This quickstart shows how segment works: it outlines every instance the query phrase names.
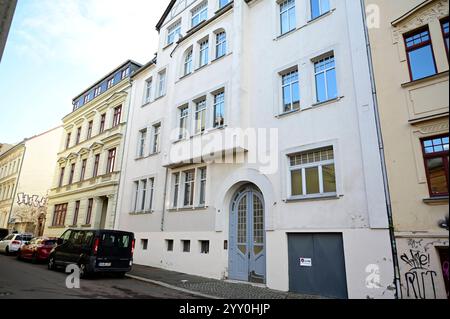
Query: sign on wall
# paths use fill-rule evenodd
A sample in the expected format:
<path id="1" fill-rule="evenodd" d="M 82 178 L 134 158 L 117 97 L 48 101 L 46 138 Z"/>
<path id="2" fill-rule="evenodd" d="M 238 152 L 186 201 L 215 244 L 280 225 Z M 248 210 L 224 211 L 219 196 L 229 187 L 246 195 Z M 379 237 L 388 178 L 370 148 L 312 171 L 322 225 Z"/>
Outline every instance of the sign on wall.
<path id="1" fill-rule="evenodd" d="M 300 266 L 303 267 L 312 267 L 312 258 L 310 258 L 300 257 L 299 262 L 300 260 Z"/>

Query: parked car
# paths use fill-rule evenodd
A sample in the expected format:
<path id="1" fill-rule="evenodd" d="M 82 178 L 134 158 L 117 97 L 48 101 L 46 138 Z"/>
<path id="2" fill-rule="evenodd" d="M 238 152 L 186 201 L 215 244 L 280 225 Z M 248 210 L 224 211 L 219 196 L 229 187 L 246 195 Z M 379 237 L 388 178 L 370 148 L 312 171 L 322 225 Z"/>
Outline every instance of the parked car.
<path id="1" fill-rule="evenodd" d="M 8 229 L 0 228 L 0 240 L 1 240 L 6 237 L 9 233 Z"/>
<path id="2" fill-rule="evenodd" d="M 18 259 L 27 259 L 32 261 L 32 263 L 36 263 L 40 261 L 45 261 L 47 260 L 52 249 L 56 246 L 57 242 L 57 238 L 37 237 L 32 239 L 29 242 L 25 243 L 18 253 L 17 255 Z"/>
<path id="3" fill-rule="evenodd" d="M 2 252 L 8 255 L 12 253 L 16 253 L 19 252 L 24 244 L 32 239 L 33 235 L 31 234 L 11 234 L 3 238 L 0 242 L 0 252 Z"/>
<path id="4" fill-rule="evenodd" d="M 60 267 L 65 267 L 70 264 L 75 264 L 79 266 L 80 270 L 80 277 L 83 278 L 95 273 L 114 273 L 120 276 L 124 276 L 126 272 L 130 271 L 132 266 L 135 241 L 134 234 L 130 232 L 119 231 L 115 230 L 86 230 L 68 229 L 57 241 L 57 245 L 51 252 L 48 261 L 48 269 L 54 270 Z"/>

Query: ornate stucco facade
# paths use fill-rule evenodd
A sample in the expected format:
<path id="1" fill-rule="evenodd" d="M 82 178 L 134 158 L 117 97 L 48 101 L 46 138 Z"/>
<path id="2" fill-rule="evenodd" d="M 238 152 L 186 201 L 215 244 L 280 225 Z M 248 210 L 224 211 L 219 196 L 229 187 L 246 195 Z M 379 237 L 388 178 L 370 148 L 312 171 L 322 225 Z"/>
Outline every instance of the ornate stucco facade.
<path id="1" fill-rule="evenodd" d="M 49 195 L 48 211 L 45 228 L 45 235 L 52 236 L 59 236 L 69 227 L 94 228 L 112 228 L 114 224 L 118 186 L 121 168 L 121 155 L 123 151 L 123 138 L 125 133 L 129 101 L 130 77 L 140 65 L 131 61 L 127 61 L 78 96 L 73 101 L 73 111 L 63 118 L 63 132 L 60 139 L 58 157 L 51 191 Z"/>
<path id="2" fill-rule="evenodd" d="M 448 177 L 449 97 L 448 30 L 449 1 L 445 0 L 384 1 L 380 0 L 367 0 L 366 5 L 377 5 L 380 19 L 379 26 L 369 27 L 369 34 L 381 124 L 383 134 L 385 157 L 392 206 L 393 224 L 397 246 L 397 253 L 400 270 L 401 298 L 448 298 L 448 246 L 449 242 L 448 223 Z"/>

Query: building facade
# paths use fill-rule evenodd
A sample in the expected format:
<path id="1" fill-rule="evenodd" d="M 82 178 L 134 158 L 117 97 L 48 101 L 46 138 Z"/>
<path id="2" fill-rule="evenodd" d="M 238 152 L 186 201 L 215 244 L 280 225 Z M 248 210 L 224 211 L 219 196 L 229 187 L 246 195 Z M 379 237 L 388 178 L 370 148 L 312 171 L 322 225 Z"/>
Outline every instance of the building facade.
<path id="1" fill-rule="evenodd" d="M 385 160 L 387 169 L 400 275 L 402 297 L 423 299 L 448 298 L 449 285 L 448 258 L 448 218 L 449 208 L 448 204 L 449 108 L 449 34 L 448 1 L 442 0 L 387 1 L 377 0 L 367 0 L 366 4 L 379 12 L 380 24 L 369 29 L 369 34 L 385 154 Z"/>
<path id="2" fill-rule="evenodd" d="M 13 200 L 11 204 L 8 223 L 8 228 L 12 231 L 31 233 L 38 237 L 43 235 L 45 220 L 47 209 L 48 194 L 52 186 L 53 178 L 57 156 L 59 143 L 62 132 L 62 127 L 58 127 L 23 141 L 24 151 L 22 161 L 16 160 L 18 175 L 17 185 L 14 190 Z"/>
<path id="3" fill-rule="evenodd" d="M 4 50 L 13 18 L 15 10 L 17 4 L 17 0 L 0 0 L 0 61 L 1 61 Z"/>
<path id="4" fill-rule="evenodd" d="M 9 216 L 14 199 L 16 186 L 18 181 L 20 170 L 20 166 L 22 162 L 25 151 L 25 146 L 23 142 L 21 142 L 8 149 L 0 154 L 0 228 L 8 228 L 8 222 Z"/>
<path id="5" fill-rule="evenodd" d="M 121 177 L 116 228 L 133 231 L 138 239 L 134 262 L 208 277 L 262 283 L 274 289 L 344 298 L 393 298 L 395 293 L 393 263 L 387 210 L 374 109 L 361 3 L 353 0 L 219 1 L 172 0 L 157 26 L 160 35 L 158 56 L 133 76 L 130 113 L 125 145 L 123 173 Z"/>
<path id="6" fill-rule="evenodd" d="M 47 196 L 52 184 L 57 152 L 60 138 L 62 131 L 61 126 L 27 139 L 13 146 L 8 146 L 7 150 L 0 154 L 0 228 L 7 228 L 12 231 L 32 233 L 37 236 L 42 235 L 47 207 Z"/>
<path id="7" fill-rule="evenodd" d="M 112 228 L 114 224 L 118 186 L 121 167 L 121 159 L 123 147 L 123 138 L 125 133 L 129 100 L 130 76 L 141 66 L 133 61 L 127 61 L 104 77 L 73 100 L 73 111 L 63 118 L 63 132 L 60 139 L 57 166 L 54 172 L 53 185 L 49 196 L 48 211 L 45 228 L 45 235 L 52 236 L 59 236 L 69 227 L 92 228 Z"/>

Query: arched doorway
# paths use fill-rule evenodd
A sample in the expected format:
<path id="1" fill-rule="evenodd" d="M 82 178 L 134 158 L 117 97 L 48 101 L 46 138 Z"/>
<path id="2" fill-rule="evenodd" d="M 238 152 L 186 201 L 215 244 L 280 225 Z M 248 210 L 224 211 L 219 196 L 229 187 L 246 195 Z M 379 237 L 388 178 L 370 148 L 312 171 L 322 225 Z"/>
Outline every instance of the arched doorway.
<path id="1" fill-rule="evenodd" d="M 264 199 L 259 189 L 253 184 L 246 184 L 238 190 L 232 198 L 230 210 L 229 239 L 229 278 L 237 280 L 261 283 L 265 283 L 266 267 L 265 242 Z"/>

